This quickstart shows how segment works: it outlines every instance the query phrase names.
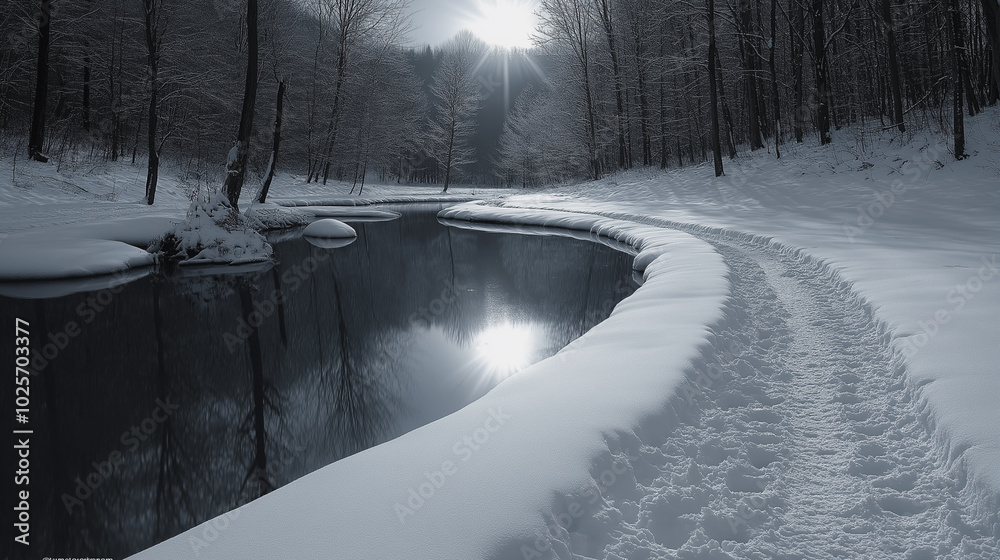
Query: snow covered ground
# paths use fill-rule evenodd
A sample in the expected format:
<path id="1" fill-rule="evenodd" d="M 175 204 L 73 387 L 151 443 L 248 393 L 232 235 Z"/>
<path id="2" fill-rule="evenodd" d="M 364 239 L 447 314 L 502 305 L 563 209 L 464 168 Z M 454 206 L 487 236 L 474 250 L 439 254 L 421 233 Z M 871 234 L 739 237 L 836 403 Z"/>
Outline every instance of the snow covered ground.
<path id="1" fill-rule="evenodd" d="M 468 407 L 395 440 L 347 458 L 135 556 L 139 558 L 719 558 L 1000 558 L 1000 378 L 997 321 L 1000 309 L 1000 119 L 995 111 L 969 123 L 969 160 L 954 162 L 943 138 L 921 135 L 858 149 L 846 130 L 832 147 L 784 146 L 782 161 L 761 152 L 727 163 L 727 177 L 715 179 L 709 166 L 627 173 L 596 182 L 454 207 L 441 213 L 454 223 L 553 226 L 598 234 L 634 247 L 645 283 L 605 321 L 555 356 L 514 375 Z M 52 214 L 60 227 L 109 215 L 147 219 L 158 211 L 82 204 L 59 195 Z M 48 205 L 0 193 L 7 237 L 0 245 L 34 228 Z M 344 193 L 296 192 L 291 181 L 284 197 L 291 204 L 327 204 Z M 430 194 L 431 190 L 377 187 L 369 191 L 378 198 Z"/>
<path id="2" fill-rule="evenodd" d="M 144 250 L 154 238 L 170 231 L 190 213 L 205 214 L 204 210 L 189 212 L 193 196 L 209 198 L 213 195 L 204 184 L 184 182 L 166 172 L 162 173 L 155 206 L 147 206 L 144 200 L 144 175 L 140 169 L 127 164 L 78 162 L 59 166 L 6 159 L 0 162 L 12 172 L 0 176 L 0 281 L 51 280 L 128 273 L 154 264 L 153 256 Z M 277 179 L 271 192 L 273 201 L 263 205 L 250 204 L 253 188 L 249 187 L 242 198 L 243 210 L 250 208 L 270 223 L 301 223 L 301 217 L 338 217 L 354 219 L 392 219 L 399 214 L 366 207 L 377 203 L 468 200 L 474 196 L 475 189 L 456 189 L 454 194 L 441 195 L 438 187 L 397 187 L 371 186 L 364 198 L 345 196 L 350 187 L 340 184 L 306 186 L 300 177 L 285 175 Z M 204 262 L 240 262 L 241 256 L 221 255 L 214 245 L 199 258 Z M 235 236 L 236 242 L 252 247 L 257 240 L 248 234 Z M 209 220 L 201 220 L 214 232 L 225 233 Z M 180 228 L 187 238 L 200 238 L 189 228 Z M 342 196 L 331 197 L 331 191 Z"/>

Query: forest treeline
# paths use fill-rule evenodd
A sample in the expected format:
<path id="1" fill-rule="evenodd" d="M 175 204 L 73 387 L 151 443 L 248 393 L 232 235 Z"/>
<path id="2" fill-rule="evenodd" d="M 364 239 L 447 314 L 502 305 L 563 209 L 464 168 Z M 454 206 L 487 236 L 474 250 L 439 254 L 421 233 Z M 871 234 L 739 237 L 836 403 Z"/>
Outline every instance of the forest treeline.
<path id="1" fill-rule="evenodd" d="M 993 0 L 710 0 L 695 2 L 647 0 L 541 0 L 536 47 L 526 51 L 499 51 L 465 31 L 436 48 L 409 46 L 406 0 L 8 0 L 0 21 L 0 134 L 20 152 L 36 159 L 78 157 L 126 160 L 148 166 L 147 199 L 152 204 L 160 158 L 167 160 L 186 177 L 209 181 L 225 174 L 226 192 L 238 200 L 244 180 L 262 200 L 275 169 L 299 173 L 309 182 L 347 181 L 359 188 L 366 181 L 451 184 L 455 181 L 530 186 L 601 175 L 640 166 L 664 168 L 714 159 L 717 175 L 742 150 L 767 149 L 780 158 L 782 145 L 812 136 L 824 145 L 845 125 L 899 131 L 930 129 L 951 135 L 954 157 L 965 157 L 963 119 L 997 102 L 1000 91 L 1000 6 Z"/>

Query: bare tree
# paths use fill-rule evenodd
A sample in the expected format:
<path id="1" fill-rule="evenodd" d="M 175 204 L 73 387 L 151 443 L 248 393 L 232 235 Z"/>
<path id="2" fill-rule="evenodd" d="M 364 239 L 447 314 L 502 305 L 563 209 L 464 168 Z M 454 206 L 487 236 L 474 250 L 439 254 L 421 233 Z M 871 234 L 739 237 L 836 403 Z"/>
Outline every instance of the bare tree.
<path id="1" fill-rule="evenodd" d="M 716 177 L 724 175 L 721 148 L 716 89 L 716 65 L 717 51 L 715 32 L 715 15 L 714 0 L 707 0 L 707 16 L 709 40 L 707 57 L 708 61 L 711 124 L 712 144 L 714 167 Z"/>
<path id="2" fill-rule="evenodd" d="M 992 78 L 992 86 L 989 86 L 989 104 L 995 104 L 1000 97 L 1000 4 L 991 0 L 982 0 L 982 6 L 984 19 L 984 23 L 990 47 L 992 64 L 990 70 Z"/>
<path id="3" fill-rule="evenodd" d="M 817 124 L 821 145 L 826 145 L 832 141 L 830 134 L 831 123 L 830 118 L 830 108 L 829 75 L 827 51 L 827 41 L 825 31 L 823 8 L 823 0 L 812 0 L 812 17 L 813 51 L 816 93 L 817 119 Z"/>
<path id="4" fill-rule="evenodd" d="M 616 102 L 616 120 L 619 156 L 618 161 L 620 169 L 631 167 L 631 161 L 630 152 L 627 147 L 625 136 L 625 124 L 623 83 L 619 61 L 619 54 L 615 39 L 615 34 L 612 16 L 608 0 L 596 0 L 598 7 L 598 12 L 605 35 L 612 64 Z"/>
<path id="5" fill-rule="evenodd" d="M 227 164 L 227 175 L 224 186 L 224 191 L 234 211 L 239 211 L 238 202 L 245 178 L 250 147 L 257 93 L 258 69 L 257 0 L 247 0 L 247 44 L 248 48 L 247 67 L 241 116 L 236 145 L 231 149 Z"/>
<path id="6" fill-rule="evenodd" d="M 475 150 L 468 142 L 475 129 L 474 117 L 480 108 L 483 98 L 475 78 L 475 68 L 485 50 L 485 45 L 470 32 L 463 31 L 445 45 L 443 58 L 436 72 L 430 89 L 434 99 L 435 116 L 430 125 L 430 139 L 439 164 L 445 169 L 443 192 L 447 192 L 454 170 L 475 161 Z"/>
<path id="7" fill-rule="evenodd" d="M 28 145 L 29 157 L 42 162 L 49 161 L 44 154 L 46 106 L 48 92 L 49 57 L 51 26 L 52 4 L 51 0 L 39 0 L 37 18 L 38 28 L 38 42 L 35 89 L 31 127 Z"/>
<path id="8" fill-rule="evenodd" d="M 328 179 L 334 149 L 336 145 L 341 116 L 344 88 L 353 63 L 352 57 L 356 49 L 374 35 L 383 34 L 396 37 L 405 30 L 405 26 L 400 26 L 401 16 L 408 4 L 406 0 L 324 0 L 323 8 L 327 13 L 337 35 L 337 54 L 336 75 L 330 117 L 320 164 L 307 180 L 313 179 L 318 180 L 321 167 L 324 185 Z"/>
<path id="9" fill-rule="evenodd" d="M 284 98 L 285 98 L 286 80 L 283 78 L 279 78 L 278 90 L 276 96 L 276 104 L 274 126 L 272 138 L 272 147 L 270 159 L 266 169 L 264 180 L 257 202 L 263 204 L 266 200 L 267 195 L 275 173 L 280 148 Z"/>
<path id="10" fill-rule="evenodd" d="M 145 24 L 145 34 L 149 75 L 149 83 L 150 95 L 148 113 L 148 123 L 147 127 L 148 139 L 147 147 L 148 151 L 147 176 L 145 188 L 146 202 L 151 206 L 154 202 L 158 177 L 159 159 L 157 143 L 158 103 L 158 92 L 159 84 L 158 75 L 161 39 L 158 30 L 159 12 L 159 0 L 144 0 Z"/>
<path id="11" fill-rule="evenodd" d="M 592 21 L 591 4 L 584 0 L 541 0 L 541 27 L 544 38 L 561 46 L 568 47 L 578 67 L 579 75 L 579 84 L 584 95 L 584 104 L 586 115 L 585 127 L 590 161 L 590 176 L 594 179 L 601 178 L 601 170 L 597 144 L 595 106 L 593 98 L 591 82 L 590 39 Z"/>
<path id="12" fill-rule="evenodd" d="M 964 57 L 964 51 L 965 47 L 962 27 L 961 14 L 957 0 L 948 0 L 948 25 L 950 42 L 949 49 L 952 61 L 953 109 L 953 127 L 954 155 L 957 160 L 961 160 L 967 157 L 965 150 L 964 117 L 963 108 L 963 88 L 965 64 Z"/>
<path id="13" fill-rule="evenodd" d="M 899 132 L 905 132 L 905 126 L 903 118 L 902 93 L 895 35 L 892 14 L 892 0 L 881 0 L 881 14 L 882 22 L 885 27 L 885 38 L 886 38 L 890 85 L 894 125 L 898 127 Z"/>

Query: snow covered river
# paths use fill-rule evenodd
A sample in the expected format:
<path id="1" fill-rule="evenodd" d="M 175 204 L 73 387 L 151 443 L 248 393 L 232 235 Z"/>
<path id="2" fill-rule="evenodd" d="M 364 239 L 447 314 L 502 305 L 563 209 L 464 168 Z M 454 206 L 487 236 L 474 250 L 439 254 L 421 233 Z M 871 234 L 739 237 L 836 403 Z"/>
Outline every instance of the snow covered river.
<path id="1" fill-rule="evenodd" d="M 32 534 L 47 556 L 124 556 L 155 544 L 330 463 L 400 435 L 461 408 L 525 366 L 549 356 L 605 318 L 614 306 L 633 291 L 632 257 L 597 243 L 556 237 L 481 232 L 445 227 L 435 219 L 440 206 L 407 207 L 398 221 L 352 223 L 359 235 L 352 245 L 336 249 L 320 249 L 286 232 L 274 244 L 278 263 L 271 268 L 231 275 L 185 274 L 162 279 L 149 276 L 121 286 L 52 297 L 0 297 L 3 318 L 24 317 L 45 341 L 37 346 L 39 376 L 32 380 Z"/>

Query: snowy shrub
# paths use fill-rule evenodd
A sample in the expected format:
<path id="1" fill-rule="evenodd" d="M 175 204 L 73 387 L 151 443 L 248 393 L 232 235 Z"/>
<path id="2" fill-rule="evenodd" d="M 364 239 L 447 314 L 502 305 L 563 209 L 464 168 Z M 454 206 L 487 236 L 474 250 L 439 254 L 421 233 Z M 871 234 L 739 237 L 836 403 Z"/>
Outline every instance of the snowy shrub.
<path id="1" fill-rule="evenodd" d="M 151 252 L 161 253 L 166 260 L 182 264 L 234 264 L 265 261 L 272 258 L 272 248 L 255 228 L 260 225 L 260 220 L 250 219 L 234 211 L 224 193 L 218 192 L 208 197 L 198 196 L 192 203 L 184 220 L 174 225 L 172 229 L 153 242 L 149 248 Z"/>

